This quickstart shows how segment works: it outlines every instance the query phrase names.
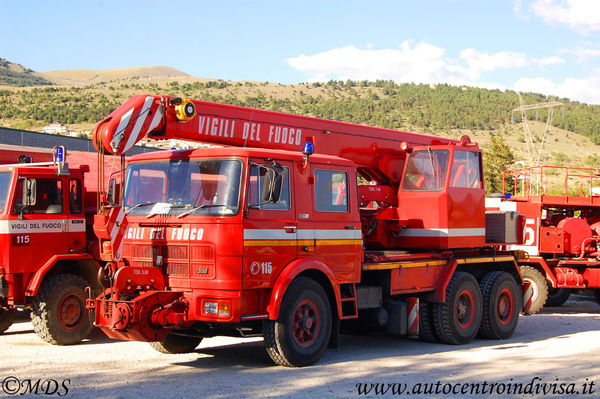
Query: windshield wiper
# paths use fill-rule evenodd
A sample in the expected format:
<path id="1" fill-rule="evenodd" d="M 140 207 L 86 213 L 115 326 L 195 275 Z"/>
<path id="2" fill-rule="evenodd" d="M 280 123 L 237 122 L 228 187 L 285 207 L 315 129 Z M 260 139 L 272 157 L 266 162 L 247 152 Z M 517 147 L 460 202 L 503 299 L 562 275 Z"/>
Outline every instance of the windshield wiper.
<path id="1" fill-rule="evenodd" d="M 145 203 L 140 203 L 130 208 L 125 211 L 125 216 L 133 210 L 139 207 L 153 205 L 159 202 L 143 202 Z"/>
<path id="2" fill-rule="evenodd" d="M 218 207 L 227 207 L 230 205 L 224 204 L 203 204 L 205 205 L 200 205 L 190 209 L 178 215 L 177 218 L 180 218 L 185 216 L 199 209 L 209 208 Z"/>

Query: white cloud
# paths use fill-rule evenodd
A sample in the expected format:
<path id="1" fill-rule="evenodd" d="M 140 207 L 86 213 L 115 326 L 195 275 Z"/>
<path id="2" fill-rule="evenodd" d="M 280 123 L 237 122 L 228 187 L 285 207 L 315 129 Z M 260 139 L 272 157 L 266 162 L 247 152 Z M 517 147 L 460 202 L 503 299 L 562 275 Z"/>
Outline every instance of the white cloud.
<path id="1" fill-rule="evenodd" d="M 469 67 L 468 69 L 471 79 L 475 80 L 480 76 L 482 72 L 491 71 L 498 69 L 516 68 L 525 67 L 531 64 L 531 61 L 524 54 L 512 52 L 504 51 L 493 54 L 488 54 L 479 52 L 472 48 L 461 51 L 460 58 L 464 60 Z"/>
<path id="2" fill-rule="evenodd" d="M 568 54 L 576 56 L 576 62 L 580 64 L 586 62 L 595 57 L 600 57 L 600 49 L 586 48 L 578 47 L 574 49 L 559 49 L 558 52 L 564 54 Z"/>
<path id="3" fill-rule="evenodd" d="M 535 15 L 541 18 L 547 23 L 551 25 L 565 25 L 572 29 L 583 33 L 587 33 L 600 30 L 600 1 L 596 0 L 534 0 L 531 4 L 529 8 Z M 517 14 L 521 14 L 522 0 L 516 0 L 514 9 Z"/>
<path id="4" fill-rule="evenodd" d="M 541 67 L 545 66 L 562 64 L 566 63 L 564 59 L 556 56 L 552 56 L 550 57 L 546 57 L 538 59 L 534 59 L 534 63 L 535 63 Z"/>
<path id="5" fill-rule="evenodd" d="M 533 92 L 567 98 L 591 104 L 600 104 L 600 76 L 600 70 L 597 70 L 589 77 L 581 79 L 571 78 L 567 78 L 561 83 L 557 83 L 545 78 L 522 78 L 517 81 L 514 86 L 514 90 L 526 92 Z"/>
<path id="6" fill-rule="evenodd" d="M 560 57 L 531 58 L 521 53 L 503 51 L 491 54 L 480 52 L 472 48 L 461 51 L 457 60 L 445 56 L 445 49 L 425 42 L 416 43 L 406 40 L 400 44 L 399 49 L 384 49 L 376 50 L 371 47 L 360 49 L 354 46 L 333 49 L 312 55 L 302 55 L 284 60 L 292 67 L 307 74 L 308 81 L 347 80 L 366 80 L 389 79 L 398 82 L 410 82 L 432 84 L 439 83 L 497 86 L 499 84 L 477 82 L 483 73 L 501 69 L 510 69 L 534 66 L 541 67 L 565 62 Z"/>
<path id="7" fill-rule="evenodd" d="M 403 41 L 398 49 L 385 49 L 375 50 L 370 47 L 366 49 L 360 49 L 354 46 L 338 48 L 312 55 L 303 55 L 285 60 L 290 66 L 307 74 L 310 81 L 323 81 L 331 79 L 348 80 L 365 80 L 388 79 L 405 82 L 428 83 L 463 80 L 467 75 L 465 71 L 448 59 L 444 58 L 445 49 L 423 42 L 414 44 L 409 41 Z"/>
<path id="8" fill-rule="evenodd" d="M 533 69 L 541 70 L 548 66 L 566 63 L 565 59 L 557 56 L 534 58 L 521 53 L 504 51 L 489 54 L 470 48 L 462 50 L 457 58 L 446 57 L 446 49 L 424 42 L 403 41 L 398 49 L 384 49 L 376 50 L 371 47 L 362 49 L 352 46 L 334 49 L 312 55 L 302 55 L 284 60 L 292 67 L 307 74 L 309 82 L 333 80 L 392 80 L 399 83 L 422 83 L 429 84 L 446 83 L 454 85 L 466 85 L 491 89 L 510 89 L 554 95 L 588 103 L 600 104 L 600 69 L 586 78 L 567 78 L 561 83 L 556 83 L 546 78 L 522 78 L 517 80 L 512 88 L 495 82 L 479 81 L 484 73 L 502 69 L 527 69 L 530 74 Z M 592 50 L 579 51 L 588 56 L 600 56 L 600 51 Z M 573 53 L 579 50 L 562 50 L 563 55 Z"/>

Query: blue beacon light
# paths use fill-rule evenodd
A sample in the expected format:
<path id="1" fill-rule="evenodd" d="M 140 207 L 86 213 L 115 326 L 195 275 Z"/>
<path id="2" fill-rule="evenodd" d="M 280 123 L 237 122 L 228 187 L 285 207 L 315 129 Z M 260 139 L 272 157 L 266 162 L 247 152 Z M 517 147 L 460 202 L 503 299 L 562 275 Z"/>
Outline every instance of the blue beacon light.
<path id="1" fill-rule="evenodd" d="M 310 141 L 306 141 L 303 146 L 302 152 L 305 156 L 309 156 L 313 154 L 314 152 L 314 146 L 312 142 Z"/>
<path id="2" fill-rule="evenodd" d="M 60 146 L 59 146 L 55 148 L 54 161 L 57 163 L 64 163 L 64 147 Z"/>

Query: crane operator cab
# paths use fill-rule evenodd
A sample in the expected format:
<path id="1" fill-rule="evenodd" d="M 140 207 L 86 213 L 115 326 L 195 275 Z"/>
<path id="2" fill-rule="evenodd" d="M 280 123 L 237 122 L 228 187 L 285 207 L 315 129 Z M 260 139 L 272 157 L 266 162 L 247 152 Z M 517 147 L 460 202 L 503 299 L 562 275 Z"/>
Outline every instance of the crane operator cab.
<path id="1" fill-rule="evenodd" d="M 439 249 L 482 246 L 485 242 L 485 224 L 484 207 L 485 194 L 483 189 L 481 151 L 475 144 L 461 140 L 461 145 L 436 145 L 424 147 L 414 147 L 408 156 L 405 165 L 403 178 L 398 193 L 398 217 L 401 228 L 397 237 L 402 247 L 421 248 L 435 248 Z"/>

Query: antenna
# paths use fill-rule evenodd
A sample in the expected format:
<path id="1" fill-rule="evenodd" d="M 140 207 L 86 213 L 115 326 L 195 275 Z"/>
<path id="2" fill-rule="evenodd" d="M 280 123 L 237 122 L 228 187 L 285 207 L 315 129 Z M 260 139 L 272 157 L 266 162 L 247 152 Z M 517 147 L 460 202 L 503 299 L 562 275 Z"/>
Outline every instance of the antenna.
<path id="1" fill-rule="evenodd" d="M 511 118 L 514 122 L 514 112 L 520 111 L 527 144 L 527 151 L 530 166 L 541 166 L 545 165 L 547 154 L 547 143 L 549 139 L 550 130 L 552 126 L 554 111 L 554 107 L 563 106 L 563 103 L 555 101 L 526 105 L 520 92 L 519 93 L 520 106 L 512 110 Z M 529 127 L 527 118 L 526 111 L 543 109 L 548 108 L 548 116 L 545 128 L 539 148 L 537 148 Z M 564 114 L 564 107 L 563 109 L 563 116 Z"/>

